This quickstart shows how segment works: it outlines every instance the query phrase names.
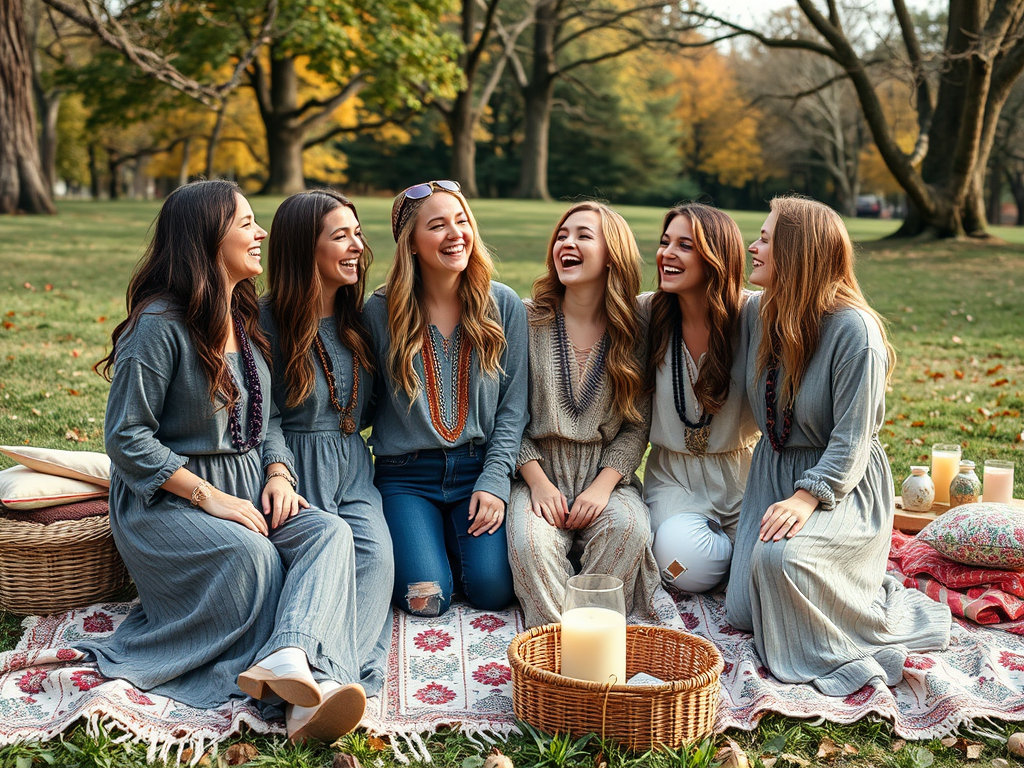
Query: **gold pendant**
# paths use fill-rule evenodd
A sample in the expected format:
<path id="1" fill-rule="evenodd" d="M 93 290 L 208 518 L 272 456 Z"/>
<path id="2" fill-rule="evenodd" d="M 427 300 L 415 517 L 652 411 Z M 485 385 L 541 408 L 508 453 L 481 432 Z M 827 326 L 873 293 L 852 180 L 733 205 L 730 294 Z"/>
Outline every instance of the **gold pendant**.
<path id="1" fill-rule="evenodd" d="M 696 428 L 694 428 L 684 425 L 684 443 L 688 451 L 695 455 L 704 455 L 707 451 L 709 443 L 710 429 L 710 423 Z"/>
<path id="2" fill-rule="evenodd" d="M 341 421 L 340 426 L 341 430 L 347 435 L 353 435 L 356 431 L 356 424 L 354 418 L 350 415 L 346 415 Z"/>

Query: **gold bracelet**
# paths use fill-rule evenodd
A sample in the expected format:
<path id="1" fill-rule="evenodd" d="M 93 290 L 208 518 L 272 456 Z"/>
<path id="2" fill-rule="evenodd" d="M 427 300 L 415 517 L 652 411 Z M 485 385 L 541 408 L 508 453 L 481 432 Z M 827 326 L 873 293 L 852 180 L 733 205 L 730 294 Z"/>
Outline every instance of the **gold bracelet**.
<path id="1" fill-rule="evenodd" d="M 193 490 L 191 494 L 191 505 L 194 507 L 198 507 L 205 501 L 211 497 L 213 492 L 213 488 L 205 480 L 201 479 L 197 485 Z"/>
<path id="2" fill-rule="evenodd" d="M 267 482 L 274 477 L 283 477 L 292 486 L 293 490 L 297 489 L 297 480 L 287 472 L 279 470 L 271 473 L 266 478 Z"/>

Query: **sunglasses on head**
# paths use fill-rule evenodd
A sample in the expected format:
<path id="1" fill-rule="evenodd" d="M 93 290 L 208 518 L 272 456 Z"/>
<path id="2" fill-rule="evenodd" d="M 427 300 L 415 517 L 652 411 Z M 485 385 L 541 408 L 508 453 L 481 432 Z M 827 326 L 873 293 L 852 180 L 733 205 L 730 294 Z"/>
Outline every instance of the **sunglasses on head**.
<path id="1" fill-rule="evenodd" d="M 461 185 L 455 180 L 433 180 L 428 182 L 413 185 L 404 190 L 396 199 L 392 213 L 392 227 L 394 239 L 397 243 L 399 231 L 404 223 L 404 215 L 407 209 L 407 201 L 412 200 L 422 200 L 432 195 L 435 188 L 454 193 L 461 193 Z"/>

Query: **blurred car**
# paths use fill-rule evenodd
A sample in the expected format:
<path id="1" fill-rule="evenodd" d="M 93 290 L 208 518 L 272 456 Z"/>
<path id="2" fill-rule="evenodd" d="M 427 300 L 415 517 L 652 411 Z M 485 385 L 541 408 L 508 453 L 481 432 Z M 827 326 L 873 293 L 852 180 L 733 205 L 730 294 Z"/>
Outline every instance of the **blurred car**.
<path id="1" fill-rule="evenodd" d="M 887 204 L 884 198 L 877 195 L 870 194 L 866 195 L 858 195 L 856 202 L 856 217 L 880 218 L 886 215 L 887 211 Z"/>

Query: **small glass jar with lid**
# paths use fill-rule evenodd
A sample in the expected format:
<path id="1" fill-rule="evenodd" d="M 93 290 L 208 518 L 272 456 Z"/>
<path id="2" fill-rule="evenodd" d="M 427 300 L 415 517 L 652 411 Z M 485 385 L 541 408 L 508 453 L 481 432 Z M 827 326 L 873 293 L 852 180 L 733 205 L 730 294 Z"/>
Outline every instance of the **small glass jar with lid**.
<path id="1" fill-rule="evenodd" d="M 982 490 L 982 484 L 975 470 L 975 462 L 962 459 L 959 466 L 959 471 L 950 484 L 950 506 L 955 507 L 965 504 L 977 502 Z"/>
<path id="2" fill-rule="evenodd" d="M 926 466 L 911 466 L 911 473 L 903 482 L 901 489 L 902 506 L 906 511 L 921 512 L 926 512 L 931 510 L 935 497 L 935 486 L 928 474 L 930 468 Z"/>

